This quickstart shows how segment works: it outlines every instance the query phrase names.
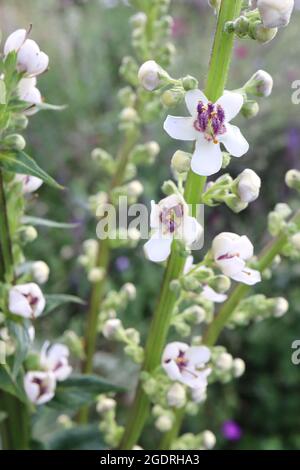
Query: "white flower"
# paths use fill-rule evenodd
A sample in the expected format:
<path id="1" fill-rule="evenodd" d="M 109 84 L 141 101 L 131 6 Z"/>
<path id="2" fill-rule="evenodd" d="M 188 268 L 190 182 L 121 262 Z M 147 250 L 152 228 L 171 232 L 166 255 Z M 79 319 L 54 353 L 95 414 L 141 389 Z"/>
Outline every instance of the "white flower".
<path id="1" fill-rule="evenodd" d="M 43 284 L 47 282 L 49 278 L 49 276 L 50 270 L 48 265 L 43 261 L 37 261 L 33 263 L 32 268 L 32 274 L 34 278 L 35 281 L 39 284 Z"/>
<path id="2" fill-rule="evenodd" d="M 35 77 L 25 78 L 21 79 L 18 85 L 18 95 L 20 100 L 30 103 L 28 107 L 25 111 L 25 114 L 29 116 L 34 114 L 39 111 L 36 105 L 41 104 L 43 100 L 41 94 L 39 90 L 36 86 L 37 81 Z"/>
<path id="3" fill-rule="evenodd" d="M 9 311 L 14 314 L 22 316 L 22 317 L 34 319 L 40 315 L 43 311 L 45 307 L 46 302 L 42 292 L 38 285 L 34 283 L 28 283 L 26 284 L 20 284 L 15 286 L 10 289 L 9 294 Z"/>
<path id="4" fill-rule="evenodd" d="M 15 51 L 17 52 L 17 67 L 19 72 L 27 73 L 25 74 L 31 77 L 36 76 L 44 72 L 48 68 L 49 62 L 49 58 L 44 52 L 40 51 L 38 44 L 34 41 L 27 38 L 28 34 L 25 29 L 19 29 L 12 33 L 7 39 L 4 46 L 4 55 L 7 56 L 10 52 Z"/>
<path id="5" fill-rule="evenodd" d="M 41 405 L 49 401 L 54 397 L 56 385 L 55 375 L 51 372 L 31 371 L 27 372 L 24 378 L 24 388 L 26 393 L 28 397 L 31 402 L 37 405 Z"/>
<path id="6" fill-rule="evenodd" d="M 161 82 L 161 75 L 163 72 L 162 68 L 153 60 L 149 60 L 142 64 L 140 68 L 138 73 L 138 77 L 139 81 L 144 88 L 149 91 L 152 91 L 158 88 Z"/>
<path id="7" fill-rule="evenodd" d="M 40 362 L 41 366 L 48 372 L 52 372 L 55 377 L 56 381 L 62 381 L 66 379 L 72 372 L 72 368 L 69 364 L 68 357 L 69 359 L 69 349 L 65 345 L 57 343 L 52 345 L 51 346 L 49 342 L 45 342 L 43 346 L 41 351 Z"/>
<path id="8" fill-rule="evenodd" d="M 294 0 L 257 0 L 257 6 L 261 16 L 263 23 L 265 27 L 270 28 L 283 27 L 288 25 L 290 21 L 291 16 L 294 6 Z"/>
<path id="9" fill-rule="evenodd" d="M 15 177 L 15 180 L 21 183 L 22 183 L 22 187 L 23 191 L 25 194 L 35 192 L 43 183 L 43 181 L 39 178 L 34 176 L 21 174 L 17 174 Z"/>
<path id="10" fill-rule="evenodd" d="M 161 262 L 166 260 L 170 254 L 172 242 L 174 238 L 181 239 L 188 248 L 199 238 L 203 230 L 201 226 L 196 219 L 188 215 L 188 207 L 184 200 L 181 196 L 173 194 L 162 200 L 157 204 L 152 200 L 151 207 L 150 225 L 153 230 L 153 233 L 150 239 L 144 246 L 145 253 L 148 259 L 154 262 Z"/>
<path id="11" fill-rule="evenodd" d="M 245 169 L 237 178 L 237 189 L 239 197 L 241 201 L 246 203 L 250 203 L 254 201 L 258 198 L 260 192 L 261 184 L 261 179 L 253 170 L 249 169 Z"/>
<path id="12" fill-rule="evenodd" d="M 204 346 L 195 346 L 189 347 L 187 344 L 179 342 L 168 343 L 163 353 L 162 360 L 162 366 L 168 375 L 170 379 L 180 382 L 192 388 L 200 388 L 207 385 L 207 378 L 211 371 L 211 369 L 204 367 L 211 357 L 210 350 Z"/>
<path id="13" fill-rule="evenodd" d="M 222 97 L 218 99 L 215 104 L 209 102 L 205 95 L 199 90 L 191 90 L 186 93 L 185 97 L 186 105 L 192 117 L 180 117 L 168 116 L 164 124 L 165 131 L 174 139 L 189 141 L 196 141 L 195 150 L 191 162 L 191 169 L 199 175 L 208 176 L 218 172 L 222 166 L 222 152 L 220 146 L 221 142 L 231 155 L 236 157 L 240 157 L 248 151 L 249 147 L 248 143 L 242 135 L 238 127 L 232 125 L 230 122 L 239 112 L 243 105 L 243 98 L 240 94 L 226 91 Z"/>
<path id="14" fill-rule="evenodd" d="M 253 255 L 253 246 L 247 236 L 240 236 L 236 234 L 227 232 L 224 232 L 215 237 L 212 244 L 212 250 L 215 262 L 224 274 L 234 280 L 249 285 L 253 285 L 262 280 L 259 271 L 251 269 L 246 266 L 246 261 L 250 259 Z"/>

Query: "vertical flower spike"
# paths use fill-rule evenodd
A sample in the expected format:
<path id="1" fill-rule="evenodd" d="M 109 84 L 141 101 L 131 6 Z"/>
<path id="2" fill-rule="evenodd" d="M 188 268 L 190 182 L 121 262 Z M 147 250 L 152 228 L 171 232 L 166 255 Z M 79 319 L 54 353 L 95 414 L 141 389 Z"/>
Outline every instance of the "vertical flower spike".
<path id="1" fill-rule="evenodd" d="M 248 151 L 249 145 L 237 127 L 229 123 L 239 112 L 243 105 L 243 98 L 240 94 L 226 91 L 222 97 L 215 103 L 211 103 L 200 90 L 192 90 L 186 93 L 185 99 L 187 108 L 192 117 L 180 117 L 168 116 L 164 124 L 165 131 L 174 139 L 190 141 L 196 141 L 196 145 L 194 153 L 192 157 L 191 168 L 194 172 L 200 175 L 207 176 L 217 173 L 221 169 L 222 163 L 222 154 L 220 146 L 221 142 L 232 156 L 240 157 Z"/>
<path id="2" fill-rule="evenodd" d="M 236 234 L 224 232 L 214 238 L 212 245 L 212 250 L 215 262 L 224 274 L 234 280 L 249 285 L 253 285 L 261 281 L 261 276 L 259 271 L 251 269 L 246 266 L 246 261 L 250 259 L 253 255 L 253 246 L 249 239 L 245 236 L 240 236 Z"/>
<path id="3" fill-rule="evenodd" d="M 153 234 L 148 242 L 144 246 L 144 250 L 147 258 L 154 262 L 161 262 L 166 260 L 170 254 L 172 242 L 174 238 L 182 240 L 188 248 L 201 237 L 203 229 L 196 219 L 188 215 L 188 207 L 184 200 L 181 196 L 174 194 L 162 200 L 157 205 L 153 200 L 151 204 L 152 206 L 150 220 L 150 225 L 153 230 Z"/>
<path id="4" fill-rule="evenodd" d="M 52 372 L 54 376 L 57 381 L 62 381 L 66 379 L 72 372 L 72 368 L 69 364 L 68 360 L 69 356 L 69 349 L 65 345 L 59 344 L 54 344 L 51 346 L 49 342 L 45 342 L 43 346 L 41 351 L 40 362 L 42 367 L 49 372 Z"/>
<path id="5" fill-rule="evenodd" d="M 206 346 L 193 347 L 181 342 L 168 343 L 163 353 L 162 360 L 162 366 L 171 380 L 178 381 L 194 389 L 206 387 L 207 383 L 207 378 L 211 371 L 206 365 L 210 359 L 210 351 Z"/>
<path id="6" fill-rule="evenodd" d="M 19 315 L 26 318 L 34 319 L 40 315 L 43 311 L 45 307 L 46 302 L 42 292 L 38 285 L 34 283 L 29 283 L 27 284 L 23 284 L 17 285 L 11 288 L 9 292 L 9 311 L 14 314 Z"/>
<path id="7" fill-rule="evenodd" d="M 27 38 L 28 32 L 24 29 L 19 29 L 12 33 L 7 39 L 4 46 L 4 55 L 7 56 L 10 52 L 15 51 L 17 52 L 17 67 L 19 72 L 25 73 L 27 77 L 34 77 L 41 74 L 47 70 L 49 63 L 49 57 L 44 52 L 40 51 L 38 44 L 34 41 Z"/>
<path id="8" fill-rule="evenodd" d="M 55 375 L 51 372 L 31 371 L 27 372 L 24 378 L 24 388 L 28 398 L 33 403 L 37 405 L 41 405 L 50 401 L 54 397 L 56 385 Z"/>

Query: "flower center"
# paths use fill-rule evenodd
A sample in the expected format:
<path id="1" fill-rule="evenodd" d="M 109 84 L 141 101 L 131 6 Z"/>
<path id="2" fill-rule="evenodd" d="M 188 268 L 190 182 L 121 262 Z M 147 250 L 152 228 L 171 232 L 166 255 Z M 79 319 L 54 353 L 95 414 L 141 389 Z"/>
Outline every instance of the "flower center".
<path id="1" fill-rule="evenodd" d="M 214 104 L 209 101 L 206 105 L 200 100 L 197 107 L 197 118 L 194 123 L 194 126 L 197 131 L 204 133 L 205 139 L 216 144 L 220 143 L 219 142 L 217 136 L 226 133 L 225 120 L 225 113 L 222 107 L 218 104 Z"/>
<path id="2" fill-rule="evenodd" d="M 161 210 L 160 217 L 160 222 L 162 223 L 163 227 L 163 232 L 172 234 L 178 229 L 182 222 L 183 214 L 184 213 L 183 206 L 182 204 L 178 204 L 178 205 L 171 208 L 164 208 Z"/>

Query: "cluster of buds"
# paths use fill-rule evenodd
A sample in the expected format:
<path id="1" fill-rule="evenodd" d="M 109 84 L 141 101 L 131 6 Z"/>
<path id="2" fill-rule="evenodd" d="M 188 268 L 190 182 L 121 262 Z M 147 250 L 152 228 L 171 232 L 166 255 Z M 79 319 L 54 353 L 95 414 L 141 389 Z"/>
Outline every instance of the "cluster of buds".
<path id="1" fill-rule="evenodd" d="M 138 331 L 134 328 L 124 328 L 122 322 L 117 318 L 111 318 L 107 319 L 102 328 L 102 332 L 105 337 L 110 340 L 114 340 L 124 344 L 124 351 L 135 363 L 140 364 L 142 363 L 144 357 L 144 353 L 143 349 L 140 345 L 140 335 Z"/>
<path id="2" fill-rule="evenodd" d="M 293 228 L 293 223 L 289 220 L 292 214 L 292 210 L 288 204 L 284 203 L 279 203 L 275 206 L 274 210 L 269 213 L 268 218 L 268 229 L 270 234 L 274 237 L 284 233 L 289 234 Z"/>
<path id="3" fill-rule="evenodd" d="M 173 442 L 171 448 L 173 450 L 210 450 L 214 448 L 216 444 L 216 438 L 214 434 L 209 430 L 205 430 L 205 431 L 199 434 L 186 433 L 182 435 Z"/>
<path id="4" fill-rule="evenodd" d="M 215 346 L 211 351 L 212 372 L 209 379 L 210 383 L 217 381 L 224 383 L 230 382 L 233 378 L 238 378 L 244 374 L 245 370 L 245 365 L 244 361 L 240 358 L 233 358 L 231 354 L 227 352 L 225 347 L 220 346 Z"/>
<path id="5" fill-rule="evenodd" d="M 294 0 L 249 0 L 249 9 L 244 11 L 243 15 L 238 18 L 234 21 L 228 22 L 226 25 L 227 32 L 233 32 L 242 38 L 249 37 L 261 43 L 268 43 L 276 36 L 278 29 L 286 26 L 289 24 L 294 5 Z"/>
<path id="6" fill-rule="evenodd" d="M 116 419 L 116 402 L 113 397 L 102 394 L 98 396 L 97 400 L 96 409 L 98 413 L 101 417 L 101 421 L 99 427 L 100 430 L 103 434 L 106 443 L 111 447 L 117 447 L 122 437 L 124 431 L 123 427 L 118 425 Z"/>
<path id="7" fill-rule="evenodd" d="M 245 169 L 237 178 L 233 179 L 229 174 L 225 174 L 218 178 L 213 182 L 209 183 L 202 197 L 202 201 L 207 205 L 212 207 L 219 204 L 224 203 L 232 210 L 237 213 L 238 213 L 247 208 L 249 204 L 255 201 L 259 196 L 261 185 L 261 179 L 252 169 Z"/>
<path id="8" fill-rule="evenodd" d="M 289 305 L 286 299 L 282 297 L 272 298 L 268 298 L 262 294 L 258 294 L 249 297 L 241 301 L 235 310 L 227 326 L 230 328 L 234 328 L 238 326 L 247 326 L 251 321 L 258 322 L 270 318 L 280 318 L 288 312 Z"/>

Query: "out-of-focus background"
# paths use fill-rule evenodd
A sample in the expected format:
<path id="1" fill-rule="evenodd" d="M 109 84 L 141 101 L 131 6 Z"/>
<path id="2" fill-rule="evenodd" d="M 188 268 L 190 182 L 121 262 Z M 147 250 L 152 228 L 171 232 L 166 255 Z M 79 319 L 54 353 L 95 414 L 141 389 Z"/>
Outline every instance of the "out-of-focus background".
<path id="1" fill-rule="evenodd" d="M 70 293 L 87 297 L 88 285 L 77 262 L 83 240 L 95 236 L 95 222 L 90 218 L 87 208 L 87 195 L 101 190 L 105 182 L 90 159 L 90 151 L 97 146 L 114 150 L 118 141 L 117 116 L 118 110 L 117 91 L 121 85 L 118 70 L 122 57 L 130 52 L 130 29 L 128 21 L 133 9 L 116 0 L 0 0 L 2 40 L 15 29 L 33 24 L 32 36 L 50 56 L 50 71 L 39 79 L 39 86 L 47 102 L 69 105 L 62 113 L 42 112 L 32 118 L 27 133 L 28 147 L 42 167 L 68 188 L 66 192 L 58 192 L 44 186 L 29 204 L 29 214 L 66 222 L 79 222 L 78 229 L 72 231 L 40 230 L 39 240 L 26 249 L 30 259 L 45 259 L 51 267 L 52 275 L 47 286 L 48 292 Z M 198 432 L 208 427 L 218 436 L 218 448 L 251 449 L 300 449 L 300 368 L 291 363 L 291 343 L 300 337 L 300 291 L 299 287 L 300 265 L 283 264 L 272 279 L 255 289 L 268 295 L 285 296 L 290 302 L 290 312 L 281 320 L 274 319 L 223 334 L 222 341 L 233 355 L 243 357 L 248 368 L 242 379 L 226 385 L 213 385 L 203 416 L 185 422 L 186 429 Z M 273 75 L 275 84 L 273 95 L 260 101 L 261 113 L 252 120 L 239 119 L 239 124 L 251 145 L 249 154 L 241 159 L 233 159 L 230 170 L 234 175 L 246 167 L 254 169 L 263 179 L 261 198 L 240 215 L 234 215 L 225 207 L 206 210 L 206 240 L 208 244 L 214 234 L 224 230 L 249 235 L 258 251 L 266 238 L 267 214 L 277 202 L 289 201 L 296 206 L 297 201 L 284 184 L 284 173 L 290 168 L 300 168 L 300 105 L 291 104 L 292 82 L 300 78 L 300 43 L 299 38 L 300 2 L 296 0 L 296 9 L 289 27 L 281 31 L 272 43 L 261 47 L 254 41 L 237 41 L 228 85 L 230 89 L 238 88 L 258 69 L 264 69 Z M 171 71 L 174 76 L 189 74 L 199 77 L 201 87 L 205 80 L 215 19 L 205 0 L 174 0 L 171 12 L 174 19 L 173 38 L 178 53 Z M 145 261 L 141 247 L 133 251 L 117 250 L 111 266 L 112 285 L 117 288 L 127 281 L 134 282 L 138 290 L 137 302 L 129 307 L 124 318 L 125 325 L 140 324 L 141 331 L 145 334 L 160 281 L 161 268 Z M 149 137 L 157 139 L 161 145 L 161 153 L 154 167 L 143 170 L 141 177 L 145 187 L 144 202 L 160 196 L 160 183 L 170 176 L 169 163 L 177 144 L 163 134 L 161 121 L 147 131 Z M 120 383 L 131 384 L 137 371 L 116 348 L 105 343 L 97 358 L 100 370 L 109 376 L 117 376 Z M 80 332 L 85 310 L 72 307 L 46 318 L 40 325 L 38 334 L 56 338 L 68 327 Z"/>

